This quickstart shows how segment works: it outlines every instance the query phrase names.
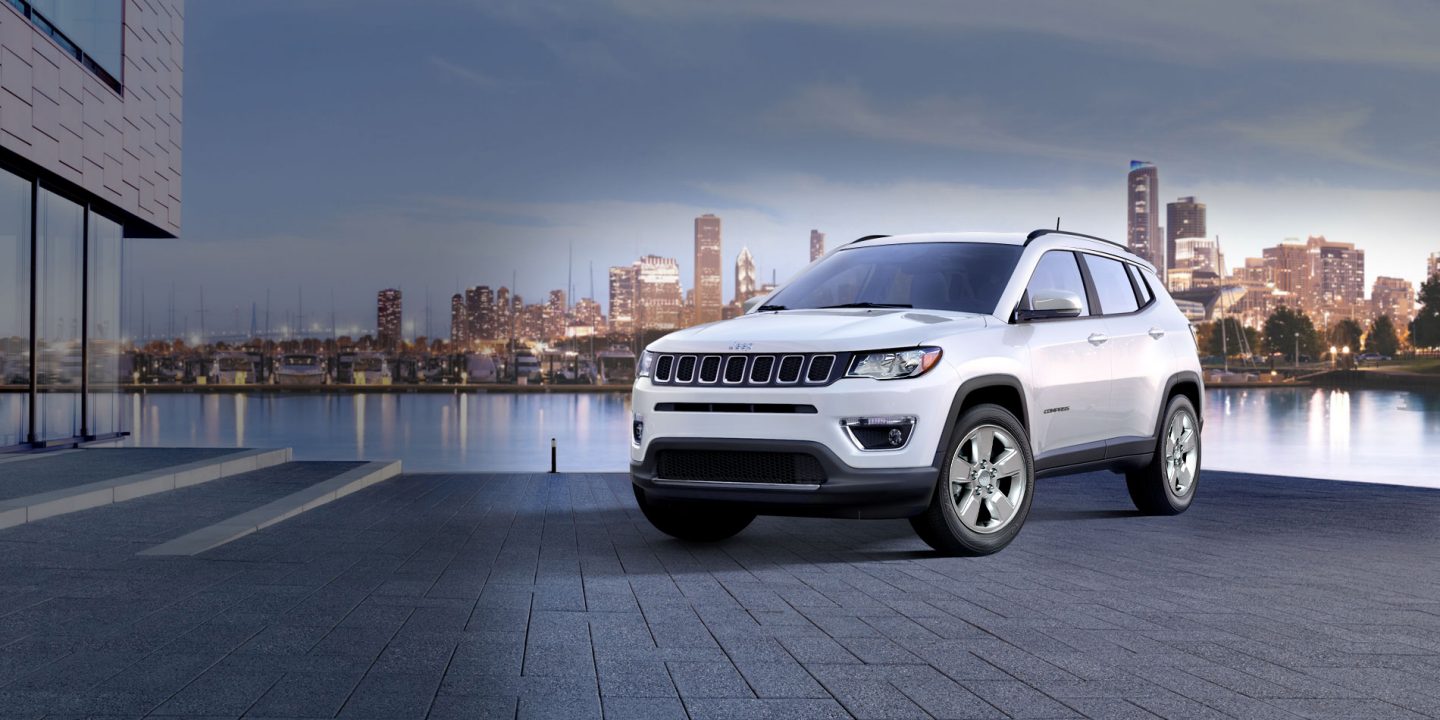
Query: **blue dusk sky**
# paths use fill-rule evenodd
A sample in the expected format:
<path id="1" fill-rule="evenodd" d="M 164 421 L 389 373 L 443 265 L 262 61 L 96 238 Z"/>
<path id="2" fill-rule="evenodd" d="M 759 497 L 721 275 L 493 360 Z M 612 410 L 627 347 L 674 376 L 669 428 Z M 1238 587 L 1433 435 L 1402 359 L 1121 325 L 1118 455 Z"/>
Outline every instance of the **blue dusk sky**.
<path id="1" fill-rule="evenodd" d="M 1125 175 L 1131 158 L 1156 162 L 1164 201 L 1191 194 L 1209 205 L 1209 225 L 1233 266 L 1277 241 L 1319 234 L 1367 249 L 1367 288 L 1377 274 L 1421 280 L 1427 254 L 1440 250 L 1440 42 L 1440 4 L 1418 0 L 1256 0 L 1195 3 L 1084 2 L 799 2 L 674 0 L 346 2 L 245 0 L 186 4 L 183 235 L 178 240 L 134 240 L 128 248 L 134 311 L 143 285 L 152 329 L 163 322 L 172 282 L 179 316 L 196 323 L 202 284 L 212 329 L 226 329 L 271 291 L 273 324 L 293 310 L 303 284 L 307 317 L 328 316 L 332 292 L 341 324 L 373 327 L 375 291 L 401 286 L 411 332 L 424 334 L 427 289 L 435 335 L 448 333 L 448 297 L 462 286 L 512 284 L 531 302 L 567 284 L 567 254 L 573 244 L 575 294 L 590 295 L 590 263 L 603 304 L 606 268 L 650 253 L 679 258 L 686 287 L 692 280 L 692 220 L 707 211 L 723 217 L 726 300 L 731 295 L 734 256 L 748 245 L 765 276 L 787 277 L 806 262 L 809 229 L 826 231 L 830 245 L 867 234 L 943 230 L 1030 230 L 1063 215 L 1065 227 L 1124 239 Z"/>

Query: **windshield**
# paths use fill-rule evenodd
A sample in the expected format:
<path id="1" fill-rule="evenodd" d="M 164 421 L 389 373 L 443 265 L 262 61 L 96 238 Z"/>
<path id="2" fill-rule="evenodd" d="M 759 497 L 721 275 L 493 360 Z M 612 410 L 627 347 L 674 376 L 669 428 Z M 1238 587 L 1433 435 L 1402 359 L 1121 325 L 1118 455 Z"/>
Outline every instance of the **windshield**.
<path id="1" fill-rule="evenodd" d="M 897 307 L 985 314 L 993 312 L 1023 250 L 1019 245 L 941 242 L 862 246 L 840 250 L 823 260 L 769 298 L 763 309 L 806 309 L 832 307 Z"/>

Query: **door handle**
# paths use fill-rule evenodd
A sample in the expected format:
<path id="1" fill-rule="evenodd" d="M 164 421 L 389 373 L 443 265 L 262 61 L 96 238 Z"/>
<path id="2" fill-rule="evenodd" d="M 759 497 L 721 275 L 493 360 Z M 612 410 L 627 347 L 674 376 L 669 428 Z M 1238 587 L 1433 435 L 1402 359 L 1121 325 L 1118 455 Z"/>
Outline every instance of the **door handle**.
<path id="1" fill-rule="evenodd" d="M 1108 336 L 1102 333 L 1093 333 L 1086 338 L 1092 345 L 1099 346 L 1108 341 Z"/>
<path id="2" fill-rule="evenodd" d="M 1166 333 L 1162 328 L 1157 327 L 1153 327 L 1147 332 L 1151 337 L 1157 340 L 1161 339 Z"/>

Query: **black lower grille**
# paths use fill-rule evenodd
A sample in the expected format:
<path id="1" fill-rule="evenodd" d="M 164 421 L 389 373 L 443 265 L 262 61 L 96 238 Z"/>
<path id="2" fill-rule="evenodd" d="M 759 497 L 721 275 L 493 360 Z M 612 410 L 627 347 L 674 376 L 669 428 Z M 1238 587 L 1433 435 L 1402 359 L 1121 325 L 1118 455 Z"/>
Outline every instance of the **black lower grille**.
<path id="1" fill-rule="evenodd" d="M 748 482 L 794 484 L 822 484 L 826 478 L 823 468 L 815 457 L 804 453 L 700 450 L 660 450 L 657 457 L 657 478 L 667 480 L 685 480 L 727 482 Z"/>

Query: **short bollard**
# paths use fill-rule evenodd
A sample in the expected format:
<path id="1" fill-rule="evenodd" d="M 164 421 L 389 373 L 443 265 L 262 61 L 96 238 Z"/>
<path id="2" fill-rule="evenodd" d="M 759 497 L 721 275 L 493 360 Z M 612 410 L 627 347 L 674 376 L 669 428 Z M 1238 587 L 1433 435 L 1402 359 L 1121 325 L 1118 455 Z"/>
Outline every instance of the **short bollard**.
<path id="1" fill-rule="evenodd" d="M 557 471 L 557 458 L 556 439 L 551 437 L 550 460 L 550 468 L 549 473 L 554 475 Z"/>

